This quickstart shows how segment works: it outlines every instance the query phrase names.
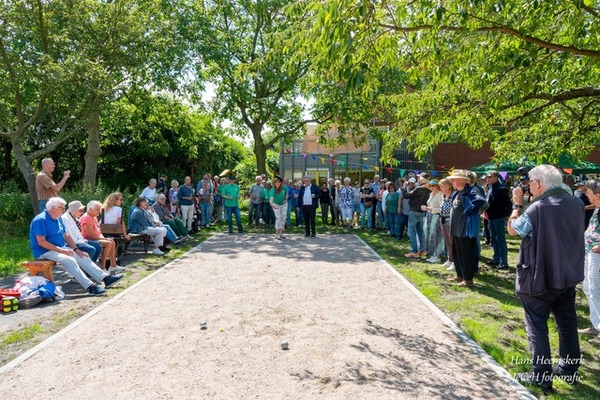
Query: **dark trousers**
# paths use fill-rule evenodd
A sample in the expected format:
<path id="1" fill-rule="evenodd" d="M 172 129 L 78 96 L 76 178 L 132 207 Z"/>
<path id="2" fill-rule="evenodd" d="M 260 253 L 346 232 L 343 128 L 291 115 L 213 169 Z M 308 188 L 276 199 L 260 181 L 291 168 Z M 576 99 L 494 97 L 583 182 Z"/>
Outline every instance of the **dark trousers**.
<path id="1" fill-rule="evenodd" d="M 338 224 L 339 220 L 339 209 L 338 207 L 335 203 L 331 203 L 330 206 L 331 220 L 331 224 L 336 225 Z"/>
<path id="2" fill-rule="evenodd" d="M 328 203 L 321 203 L 320 205 L 321 209 L 321 213 L 322 221 L 323 224 L 327 224 L 328 219 L 329 209 L 330 204 Z"/>
<path id="3" fill-rule="evenodd" d="M 409 216 L 403 213 L 402 212 L 399 216 L 398 238 L 399 240 L 403 238 L 404 233 L 408 225 Z"/>
<path id="4" fill-rule="evenodd" d="M 452 245 L 453 259 L 455 264 L 457 276 L 465 280 L 471 281 L 477 268 L 478 261 L 477 238 L 459 237 L 452 236 Z"/>
<path id="5" fill-rule="evenodd" d="M 543 295 L 534 296 L 519 294 L 525 313 L 526 328 L 532 360 L 533 372 L 539 383 L 545 386 L 551 384 L 550 375 L 552 368 L 551 352 L 548 334 L 548 320 L 551 312 L 554 316 L 559 336 L 559 351 L 560 359 L 558 366 L 565 374 L 574 374 L 579 368 L 581 361 L 581 356 L 577 326 L 577 317 L 575 309 L 575 302 L 576 292 L 574 287 L 565 289 L 551 289 Z"/>
<path id="6" fill-rule="evenodd" d="M 305 229 L 305 233 L 308 237 L 308 235 L 316 235 L 315 221 L 316 217 L 316 209 L 311 205 L 302 205 L 302 211 Z"/>
<path id="7" fill-rule="evenodd" d="M 271 206 L 269 202 L 264 202 L 262 205 L 262 217 L 263 221 L 265 224 L 265 226 L 270 226 L 274 224 L 274 213 Z"/>
<path id="8" fill-rule="evenodd" d="M 262 203 L 258 203 L 258 204 L 251 202 L 250 201 L 249 210 L 249 224 L 255 223 L 253 224 L 258 225 L 261 217 L 262 211 Z"/>

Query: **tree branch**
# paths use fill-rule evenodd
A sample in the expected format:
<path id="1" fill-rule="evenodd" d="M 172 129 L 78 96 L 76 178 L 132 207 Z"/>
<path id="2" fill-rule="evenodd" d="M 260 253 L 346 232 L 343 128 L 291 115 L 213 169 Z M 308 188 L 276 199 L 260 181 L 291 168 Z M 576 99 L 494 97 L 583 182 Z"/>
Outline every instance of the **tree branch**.
<path id="1" fill-rule="evenodd" d="M 459 27 L 443 25 L 437 26 L 429 24 L 420 25 L 412 27 L 403 27 L 385 24 L 378 24 L 378 26 L 389 30 L 406 33 L 438 29 L 449 32 L 496 32 L 509 35 L 530 43 L 534 44 L 540 47 L 582 56 L 600 59 L 600 51 L 595 50 L 583 49 L 573 46 L 567 46 L 550 42 L 522 33 L 517 30 L 504 25 L 498 25 L 491 21 L 487 21 L 469 14 L 473 18 L 489 23 L 495 24 L 494 26 L 487 26 L 471 29 L 464 27 Z"/>

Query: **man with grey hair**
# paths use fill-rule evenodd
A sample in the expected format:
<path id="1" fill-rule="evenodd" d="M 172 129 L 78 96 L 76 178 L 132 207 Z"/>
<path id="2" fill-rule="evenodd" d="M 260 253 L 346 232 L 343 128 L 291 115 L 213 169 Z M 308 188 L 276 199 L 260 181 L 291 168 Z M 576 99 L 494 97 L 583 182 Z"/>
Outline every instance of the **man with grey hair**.
<path id="1" fill-rule="evenodd" d="M 61 189 L 63 188 L 70 175 L 70 171 L 64 171 L 62 179 L 58 184 L 53 181 L 52 174 L 55 168 L 55 162 L 50 158 L 44 158 L 41 163 L 42 167 L 42 171 L 36 176 L 35 184 L 38 201 L 39 211 L 42 212 L 45 210 L 47 200 L 52 197 L 56 197 Z"/>
<path id="2" fill-rule="evenodd" d="M 577 372 L 581 362 L 581 355 L 577 327 L 577 317 L 575 309 L 576 285 L 584 280 L 584 210 L 583 203 L 574 197 L 562 187 L 562 174 L 556 167 L 549 165 L 541 165 L 529 171 L 530 191 L 534 198 L 524 209 L 522 191 L 513 190 L 513 202 L 516 206 L 508 220 L 508 231 L 510 235 L 522 237 L 516 272 L 516 292 L 522 303 L 525 313 L 525 322 L 532 359 L 532 371 L 518 376 L 524 383 L 540 386 L 544 392 L 552 392 L 552 381 L 554 377 L 574 383 L 578 380 Z M 558 327 L 560 362 L 553 368 L 547 324 L 551 312 Z"/>
<path id="3" fill-rule="evenodd" d="M 65 210 L 66 201 L 59 197 L 52 197 L 47 202 L 45 210 L 33 218 L 30 227 L 30 245 L 35 259 L 42 259 L 51 260 L 64 266 L 80 285 L 86 289 L 90 295 L 99 295 L 104 293 L 105 289 L 112 286 L 122 279 L 124 275 L 109 275 L 92 262 L 87 253 L 79 249 L 66 231 L 61 216 Z M 95 282 L 104 282 L 105 288 L 99 286 L 87 277 L 86 272 Z"/>

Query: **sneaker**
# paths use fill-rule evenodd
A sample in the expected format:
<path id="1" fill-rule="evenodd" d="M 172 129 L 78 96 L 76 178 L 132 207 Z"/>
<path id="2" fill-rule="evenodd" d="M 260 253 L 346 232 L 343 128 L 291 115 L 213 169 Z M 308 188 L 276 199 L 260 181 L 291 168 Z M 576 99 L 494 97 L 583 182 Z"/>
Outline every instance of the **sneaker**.
<path id="1" fill-rule="evenodd" d="M 445 263 L 442 264 L 442 267 L 448 267 L 452 264 L 451 263 L 449 260 L 446 260 Z"/>
<path id="2" fill-rule="evenodd" d="M 159 246 L 159 250 L 163 252 L 163 253 L 167 253 L 171 251 L 171 249 L 165 246 Z"/>
<path id="3" fill-rule="evenodd" d="M 88 287 L 88 293 L 95 296 L 104 294 L 106 291 L 105 289 L 97 285 L 93 284 L 92 286 Z"/>
<path id="4" fill-rule="evenodd" d="M 587 327 L 589 328 L 582 329 L 578 329 L 578 333 L 584 335 L 593 335 L 595 336 L 599 334 L 600 332 L 592 326 Z"/>
<path id="5" fill-rule="evenodd" d="M 426 257 L 427 253 L 426 251 L 422 251 L 418 253 L 420 257 Z"/>
<path id="6" fill-rule="evenodd" d="M 552 371 L 553 377 L 559 377 L 562 382 L 565 382 L 570 385 L 575 385 L 581 378 L 578 372 L 570 373 L 563 370 L 563 368 L 558 365 L 554 366 L 553 365 Z"/>
<path id="7" fill-rule="evenodd" d="M 486 263 L 486 264 L 490 266 L 495 267 L 499 265 L 501 263 L 491 260 Z"/>
<path id="8" fill-rule="evenodd" d="M 449 266 L 445 269 L 448 271 L 455 271 L 456 267 L 455 269 L 455 265 L 454 262 L 451 262 Z"/>
<path id="9" fill-rule="evenodd" d="M 188 235 L 185 236 L 185 239 L 191 240 L 194 238 L 188 234 Z"/>
<path id="10" fill-rule="evenodd" d="M 123 278 L 125 276 L 122 274 L 118 275 L 110 275 L 104 278 L 103 281 L 105 285 L 105 289 L 107 289 L 113 286 Z"/>
<path id="11" fill-rule="evenodd" d="M 108 270 L 109 273 L 120 272 L 121 272 L 125 271 L 125 267 L 124 267 L 117 265 L 118 266 L 110 267 Z"/>
<path id="12" fill-rule="evenodd" d="M 403 255 L 408 258 L 419 258 L 420 256 L 420 254 L 418 253 L 414 253 L 413 252 Z"/>
<path id="13" fill-rule="evenodd" d="M 154 250 L 153 248 L 152 254 L 157 255 L 164 255 L 164 253 L 159 249 L 155 248 Z"/>
<path id="14" fill-rule="evenodd" d="M 495 269 L 500 270 L 504 269 L 508 269 L 508 265 L 506 264 L 499 264 L 491 266 Z"/>
<path id="15" fill-rule="evenodd" d="M 431 257 L 426 260 L 426 261 L 430 263 L 438 263 L 442 260 L 438 257 L 434 256 Z"/>

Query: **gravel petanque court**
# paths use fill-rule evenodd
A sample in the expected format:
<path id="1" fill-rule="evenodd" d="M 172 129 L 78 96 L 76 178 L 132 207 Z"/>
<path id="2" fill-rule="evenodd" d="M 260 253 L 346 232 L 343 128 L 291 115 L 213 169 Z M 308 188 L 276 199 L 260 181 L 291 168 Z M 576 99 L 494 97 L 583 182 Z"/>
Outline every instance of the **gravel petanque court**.
<path id="1" fill-rule="evenodd" d="M 515 399 L 521 397 L 507 384 L 442 322 L 385 263 L 381 262 L 360 239 L 353 235 L 323 235 L 313 239 L 291 234 L 281 242 L 271 235 L 217 235 L 124 292 L 44 343 L 30 357 L 18 359 L 1 369 L 0 398 L 7 399 L 25 394 L 29 397 L 79 399 L 98 397 L 113 399 L 227 399 L 250 398 L 273 399 L 449 399 Z M 289 341 L 289 350 L 281 350 L 282 339 Z M 207 329 L 200 329 L 200 321 L 206 321 Z"/>

